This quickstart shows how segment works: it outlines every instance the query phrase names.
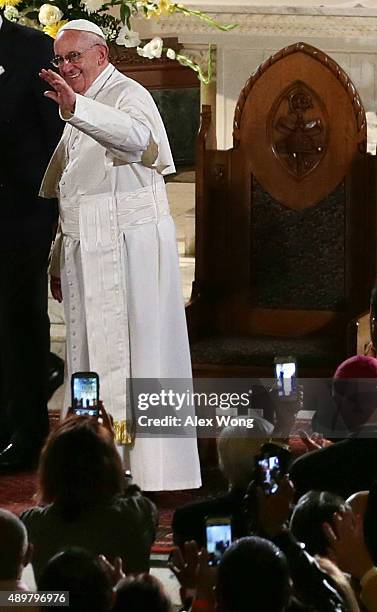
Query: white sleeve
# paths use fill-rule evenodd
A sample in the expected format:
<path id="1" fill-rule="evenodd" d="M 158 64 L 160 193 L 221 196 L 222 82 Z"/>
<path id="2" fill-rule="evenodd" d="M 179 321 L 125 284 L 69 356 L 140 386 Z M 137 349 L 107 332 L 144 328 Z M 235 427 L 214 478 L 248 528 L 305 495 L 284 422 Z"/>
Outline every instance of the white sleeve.
<path id="1" fill-rule="evenodd" d="M 115 153 L 143 151 L 147 149 L 149 145 L 151 137 L 151 132 L 146 121 L 141 121 L 142 117 L 134 117 L 139 113 L 132 113 L 132 106 L 128 106 L 116 108 L 77 94 L 75 110 L 74 114 L 66 115 L 62 115 L 63 118 L 78 129 L 91 137 L 104 147 L 111 152 Z"/>
<path id="2" fill-rule="evenodd" d="M 144 166 L 157 170 L 162 176 L 175 172 L 174 162 L 164 125 L 154 100 L 146 89 L 136 83 L 122 90 L 113 106 L 76 94 L 76 101 L 75 112 L 61 117 L 75 127 L 92 138 L 106 149 L 107 155 L 114 165 L 118 165 L 141 162 Z"/>

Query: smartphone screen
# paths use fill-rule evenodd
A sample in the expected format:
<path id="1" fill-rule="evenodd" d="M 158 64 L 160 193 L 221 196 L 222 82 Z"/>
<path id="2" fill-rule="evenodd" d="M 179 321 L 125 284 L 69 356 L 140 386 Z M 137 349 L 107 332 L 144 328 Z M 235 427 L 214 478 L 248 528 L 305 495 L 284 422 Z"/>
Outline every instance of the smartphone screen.
<path id="1" fill-rule="evenodd" d="M 99 386 L 99 380 L 98 375 L 94 372 L 77 372 L 72 375 L 71 385 L 72 395 L 72 406 L 75 413 L 79 416 L 98 416 Z"/>
<path id="2" fill-rule="evenodd" d="M 295 397 L 297 388 L 296 383 L 296 361 L 290 357 L 283 358 L 278 356 L 275 360 L 275 377 L 277 382 L 278 396 L 284 398 L 290 398 Z"/>
<path id="3" fill-rule="evenodd" d="M 275 493 L 279 485 L 281 478 L 281 470 L 280 461 L 278 456 L 274 455 L 275 456 L 258 456 L 257 463 L 259 470 L 260 477 L 259 475 L 260 482 L 263 487 L 265 491 L 271 494 Z"/>
<path id="4" fill-rule="evenodd" d="M 206 518 L 206 534 L 208 558 L 209 565 L 214 566 L 218 565 L 225 551 L 231 544 L 232 540 L 231 523 L 231 518 Z"/>

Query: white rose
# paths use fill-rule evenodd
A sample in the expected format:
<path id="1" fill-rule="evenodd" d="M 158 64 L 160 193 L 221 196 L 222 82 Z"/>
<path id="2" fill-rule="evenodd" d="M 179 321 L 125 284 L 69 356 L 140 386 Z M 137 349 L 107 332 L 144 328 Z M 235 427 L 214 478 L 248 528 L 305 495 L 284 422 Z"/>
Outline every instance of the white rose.
<path id="1" fill-rule="evenodd" d="M 5 18 L 11 21 L 17 22 L 19 17 L 19 13 L 18 9 L 14 6 L 10 5 L 6 5 L 4 10 L 4 14 Z"/>
<path id="2" fill-rule="evenodd" d="M 123 45 L 126 47 L 136 47 L 140 44 L 141 40 L 138 33 L 136 31 L 130 30 L 125 24 L 119 31 L 116 41 L 117 45 Z"/>
<path id="3" fill-rule="evenodd" d="M 138 47 L 137 52 L 138 54 L 149 59 L 160 58 L 162 53 L 163 45 L 163 40 L 159 37 L 155 37 L 148 43 L 142 48 Z"/>
<path id="4" fill-rule="evenodd" d="M 105 0 L 82 0 L 81 4 L 89 14 L 98 11 L 103 5 Z"/>
<path id="5" fill-rule="evenodd" d="M 166 55 L 169 59 L 174 60 L 176 59 L 176 53 L 173 49 L 169 48 L 168 47 L 166 54 Z"/>
<path id="6" fill-rule="evenodd" d="M 62 19 L 63 13 L 58 7 L 48 4 L 43 4 L 40 8 L 38 17 L 41 24 L 45 26 L 53 25 Z"/>

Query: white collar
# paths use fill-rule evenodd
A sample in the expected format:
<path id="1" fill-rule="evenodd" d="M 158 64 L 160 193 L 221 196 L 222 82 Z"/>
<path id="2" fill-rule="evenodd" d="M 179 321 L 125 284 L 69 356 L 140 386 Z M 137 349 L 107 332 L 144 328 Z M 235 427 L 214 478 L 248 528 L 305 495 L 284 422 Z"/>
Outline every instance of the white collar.
<path id="1" fill-rule="evenodd" d="M 83 96 L 90 98 L 95 98 L 95 97 L 106 82 L 109 77 L 115 69 L 112 64 L 108 64 L 105 69 L 101 72 L 88 89 Z"/>
<path id="2" fill-rule="evenodd" d="M 1 28 L 3 23 L 3 19 L 0 13 L 0 30 Z"/>

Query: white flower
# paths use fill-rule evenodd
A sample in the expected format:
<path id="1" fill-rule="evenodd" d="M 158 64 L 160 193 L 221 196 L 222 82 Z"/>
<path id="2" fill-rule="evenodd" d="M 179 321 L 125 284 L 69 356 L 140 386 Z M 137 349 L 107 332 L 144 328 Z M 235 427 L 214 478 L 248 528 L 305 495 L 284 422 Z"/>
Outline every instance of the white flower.
<path id="1" fill-rule="evenodd" d="M 5 18 L 11 21 L 17 22 L 19 17 L 19 13 L 18 9 L 14 6 L 8 5 L 6 5 L 4 10 L 4 14 Z"/>
<path id="2" fill-rule="evenodd" d="M 142 48 L 138 47 L 137 52 L 140 56 L 145 57 L 149 59 L 160 58 L 162 53 L 163 45 L 163 40 L 159 37 L 155 37 L 148 43 Z"/>
<path id="3" fill-rule="evenodd" d="M 97 11 L 101 8 L 104 3 L 105 0 L 81 0 L 81 4 L 89 14 Z"/>
<path id="4" fill-rule="evenodd" d="M 123 45 L 126 47 L 136 47 L 140 44 L 141 40 L 137 31 L 130 30 L 125 24 L 119 31 L 116 41 L 117 45 Z"/>
<path id="5" fill-rule="evenodd" d="M 116 27 L 114 25 L 111 25 L 107 26 L 101 26 L 101 28 L 104 34 L 107 41 L 112 42 L 115 40 L 118 34 Z"/>
<path id="6" fill-rule="evenodd" d="M 174 60 L 176 59 L 176 53 L 173 49 L 169 48 L 168 48 L 166 52 L 166 55 L 169 59 Z"/>
<path id="7" fill-rule="evenodd" d="M 49 26 L 54 24 L 60 21 L 64 13 L 56 6 L 48 4 L 43 4 L 40 8 L 38 17 L 41 24 L 45 26 Z"/>

